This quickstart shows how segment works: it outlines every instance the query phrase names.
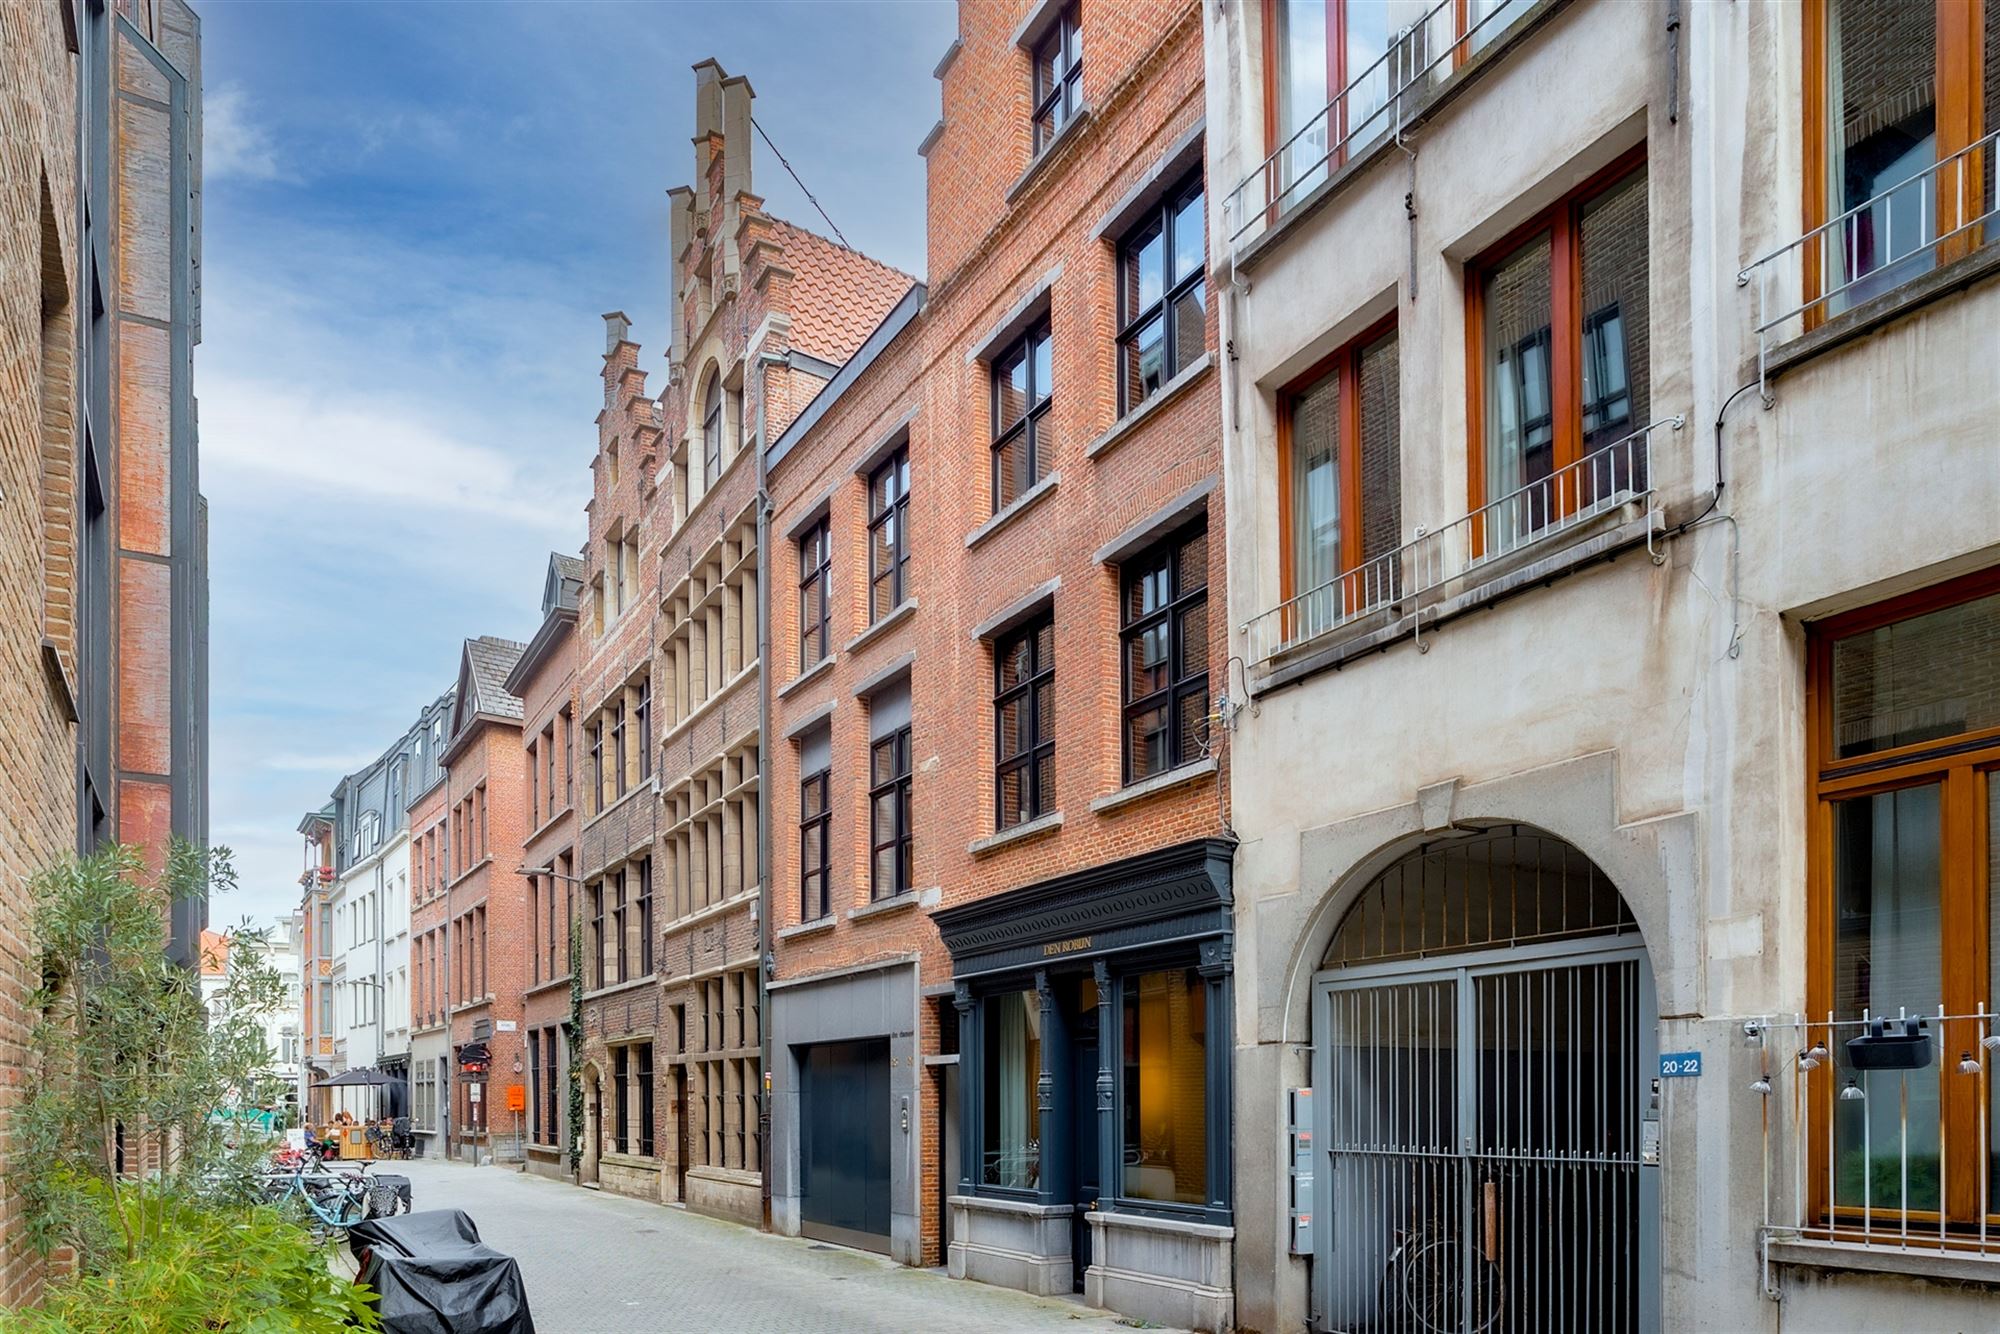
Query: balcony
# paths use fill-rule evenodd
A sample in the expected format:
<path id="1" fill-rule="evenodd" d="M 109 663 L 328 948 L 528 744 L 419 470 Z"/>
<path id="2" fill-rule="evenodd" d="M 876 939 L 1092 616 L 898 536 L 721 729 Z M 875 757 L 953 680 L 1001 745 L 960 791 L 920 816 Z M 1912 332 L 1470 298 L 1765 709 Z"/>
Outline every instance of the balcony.
<path id="1" fill-rule="evenodd" d="M 1960 1282 L 2000 1284 L 2000 1215 L 1996 1215 L 1989 1141 L 1995 1056 L 2000 1053 L 2000 1024 L 1982 1008 L 1978 1014 L 1955 1015 L 1937 1011 L 1815 1020 L 1800 1016 L 1749 1020 L 1743 1025 L 1757 1064 L 1743 1095 L 1759 1100 L 1762 1125 L 1762 1218 L 1760 1237 L 1767 1290 L 1775 1291 L 1773 1265 L 1872 1270 Z"/>
<path id="2" fill-rule="evenodd" d="M 1652 436 L 1664 429 L 1680 430 L 1685 419 L 1678 416 L 1656 421 L 1435 531 L 1422 531 L 1399 548 L 1349 570 L 1260 614 L 1244 625 L 1247 659 L 1270 676 L 1293 676 L 1283 670 L 1350 642 L 1386 640 L 1408 632 L 1421 638 L 1423 627 L 1491 598 L 1509 578 L 1542 564 L 1544 559 L 1624 528 L 1619 519 L 1644 519 L 1649 547 L 1657 527 Z"/>
<path id="3" fill-rule="evenodd" d="M 1506 29 L 1546 0 L 1489 0 L 1483 5 L 1462 0 L 1440 0 L 1415 21 L 1397 32 L 1381 53 L 1223 199 L 1224 222 L 1232 252 L 1239 252 L 1260 233 L 1270 230 L 1376 148 L 1395 142 L 1451 87 L 1463 82 Z"/>
<path id="4" fill-rule="evenodd" d="M 2000 248 L 1992 248 L 1984 227 L 1999 215 L 1990 164 L 2000 143 L 1998 130 L 1752 262 L 1739 272 L 1736 285 L 1753 289 L 1760 387 L 1768 404 L 1770 379 L 1796 362 L 1875 327 L 1915 305 L 2000 267 Z"/>

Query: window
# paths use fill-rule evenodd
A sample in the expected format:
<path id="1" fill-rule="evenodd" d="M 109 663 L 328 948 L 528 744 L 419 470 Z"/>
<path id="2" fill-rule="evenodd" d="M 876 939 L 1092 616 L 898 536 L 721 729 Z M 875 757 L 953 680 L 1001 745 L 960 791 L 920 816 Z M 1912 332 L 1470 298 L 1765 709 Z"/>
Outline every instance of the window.
<path id="1" fill-rule="evenodd" d="M 906 445 L 871 475 L 869 486 L 870 570 L 869 617 L 872 625 L 907 599 L 905 568 L 908 557 L 907 516 L 910 478 L 908 450 Z"/>
<path id="2" fill-rule="evenodd" d="M 1119 248 L 1119 363 L 1121 412 L 1131 412 L 1205 351 L 1205 213 L 1201 179 L 1198 170 L 1128 235 Z"/>
<path id="3" fill-rule="evenodd" d="M 628 933 L 627 875 L 621 870 L 607 877 L 607 889 L 612 896 L 610 936 L 606 941 L 606 980 L 610 983 L 619 983 L 630 979 L 631 943 Z"/>
<path id="4" fill-rule="evenodd" d="M 2000 884 L 2000 674 L 2000 571 L 1991 570 L 1810 627 L 1810 756 L 1813 787 L 1808 1013 L 1849 1025 L 1819 1038 L 1833 1055 L 1811 1078 L 1812 1107 L 1831 1109 L 1831 1156 L 1814 1155 L 1813 1211 L 1876 1209 L 1899 1219 L 1907 1208 L 1969 1227 L 1980 1224 L 1979 1164 L 2000 1145 L 2000 1083 L 1945 1078 L 1967 1090 L 1951 1098 L 1940 1130 L 1939 1077 L 1908 1078 L 1906 1116 L 1899 1072 L 1852 1069 L 1844 1046 L 1863 1014 L 1977 1016 L 2000 1000 L 2000 913 L 1989 912 L 1991 885 Z M 1976 1018 L 1946 1018 L 1938 1035 L 1946 1062 L 1979 1052 L 1991 1024 Z M 1992 1100 L 1982 1119 L 1977 1106 L 1980 1086 Z M 1940 1200 L 1941 1163 L 1964 1164 L 1946 1176 Z"/>
<path id="5" fill-rule="evenodd" d="M 715 485 L 721 474 L 724 422 L 724 402 L 717 375 L 712 371 L 702 394 L 706 407 L 702 430 L 704 467 L 703 474 L 703 491 Z"/>
<path id="6" fill-rule="evenodd" d="M 1826 306 L 1809 309 L 1809 323 L 1892 289 L 1959 253 L 1932 243 L 1992 208 L 1994 175 L 1974 157 L 1940 166 L 2000 126 L 2000 82 L 1992 68 L 2000 58 L 2000 16 L 1993 5 L 1979 6 L 1956 3 L 1883 3 L 1879 0 L 1809 0 L 1805 7 L 1807 228 L 1814 228 L 1855 211 L 1850 219 L 1826 232 L 1805 254 L 1805 294 L 1831 293 Z M 1915 178 L 1935 167 L 1935 176 L 1921 183 Z"/>
<path id="7" fill-rule="evenodd" d="M 612 1153 L 626 1153 L 631 1151 L 632 1139 L 630 1084 L 629 1074 L 631 1053 L 629 1048 L 621 1046 L 612 1048 L 615 1120 Z"/>
<path id="8" fill-rule="evenodd" d="M 994 360 L 992 365 L 993 511 L 1000 512 L 1041 479 L 1044 469 L 1052 385 L 1051 328 L 1046 318 Z"/>
<path id="9" fill-rule="evenodd" d="M 1207 1203 L 1206 1048 L 1207 987 L 1196 970 L 1188 968 L 1122 978 L 1123 1134 L 1123 1196 L 1129 1199 L 1200 1205 Z"/>
<path id="10" fill-rule="evenodd" d="M 653 881 L 650 857 L 638 862 L 636 870 L 637 886 L 634 913 L 637 938 L 637 948 L 634 954 L 638 976 L 650 975 L 654 970 L 652 921 L 653 917 Z"/>
<path id="11" fill-rule="evenodd" d="M 609 708 L 611 721 L 609 746 L 611 769 L 611 788 L 614 795 L 621 798 L 627 791 L 627 736 L 625 704 L 622 695 Z"/>
<path id="12" fill-rule="evenodd" d="M 591 915 L 592 969 L 592 983 L 594 988 L 601 989 L 608 983 L 605 963 L 608 946 L 605 935 L 605 923 L 604 906 L 605 891 L 604 884 L 600 881 L 589 886 L 587 891 Z"/>
<path id="13" fill-rule="evenodd" d="M 649 1158 L 654 1155 L 654 1089 L 653 1048 L 651 1043 L 641 1043 L 635 1048 L 635 1059 L 639 1115 L 636 1153 Z"/>
<path id="14" fill-rule="evenodd" d="M 1123 663 L 1124 781 L 1131 783 L 1203 758 L 1207 747 L 1209 632 L 1207 596 L 1207 529 L 1204 521 L 1130 562 L 1123 571 L 1123 624 L 1120 649 Z"/>
<path id="15" fill-rule="evenodd" d="M 636 692 L 636 735 L 638 778 L 642 783 L 651 777 L 652 770 L 652 734 L 650 677 L 642 677 L 638 684 Z"/>
<path id="16" fill-rule="evenodd" d="M 1550 522 L 1619 491 L 1646 487 L 1644 450 L 1618 446 L 1649 420 L 1647 175 L 1644 165 L 1627 160 L 1539 218 L 1470 270 L 1468 327 L 1478 349 L 1471 369 L 1473 429 L 1471 507 L 1495 505 L 1474 542 L 1484 541 L 1483 555 L 1506 549 Z"/>
<path id="17" fill-rule="evenodd" d="M 557 765 L 555 749 L 555 729 L 552 723 L 543 733 L 540 740 L 540 754 L 544 768 L 543 789 L 546 799 L 546 807 L 542 814 L 544 820 L 553 818 L 559 809 L 557 793 Z"/>
<path id="18" fill-rule="evenodd" d="M 593 793 L 593 813 L 602 809 L 604 804 L 604 782 L 603 769 L 604 747 L 604 725 L 601 717 L 591 721 L 587 726 L 587 735 L 589 743 L 589 760 L 588 773 Z"/>
<path id="19" fill-rule="evenodd" d="M 1303 624 L 1284 626 L 1288 641 L 1344 614 L 1392 600 L 1402 573 L 1393 565 L 1353 577 L 1335 591 L 1332 581 L 1396 550 L 1400 543 L 1399 350 L 1394 327 L 1373 330 L 1314 369 L 1299 384 L 1281 395 L 1279 417 L 1280 537 L 1287 559 L 1280 571 L 1287 600 L 1325 589 L 1322 597 L 1299 609 Z"/>
<path id="20" fill-rule="evenodd" d="M 829 788 L 831 775 L 825 768 L 803 778 L 801 786 L 800 818 L 801 836 L 801 921 L 813 921 L 828 916 L 831 911 L 829 888 L 830 824 Z"/>
<path id="21" fill-rule="evenodd" d="M 1041 1066 L 1042 1014 L 1039 998 L 1034 991 L 1015 991 L 987 998 L 985 1005 L 982 1140 L 982 1181 L 985 1185 L 1018 1190 L 1035 1190 L 1041 1182 L 1041 1140 L 1037 1088 Z"/>
<path id="22" fill-rule="evenodd" d="M 564 1082 L 559 1075 L 559 1030 L 552 1027 L 544 1030 L 542 1048 L 542 1099 L 537 1126 L 539 1143 L 555 1146 L 559 1140 L 561 1117 L 559 1093 Z"/>
<path id="23" fill-rule="evenodd" d="M 1363 146 L 1379 141 L 1394 129 L 1389 110 L 1394 96 L 1427 74 L 1444 78 L 1457 62 L 1444 59 L 1452 42 L 1465 40 L 1459 59 L 1484 47 L 1530 6 L 1522 0 L 1467 0 L 1426 21 L 1428 5 L 1410 0 L 1264 0 L 1265 128 L 1268 151 L 1279 155 L 1277 178 L 1269 183 L 1269 202 L 1288 208 Z"/>
<path id="24" fill-rule="evenodd" d="M 1083 109 L 1082 68 L 1082 48 L 1079 5 L 1065 7 L 1058 20 L 1034 47 L 1032 54 L 1033 76 L 1033 148 L 1038 153 Z"/>
<path id="25" fill-rule="evenodd" d="M 1054 811 L 1054 704 L 1053 619 L 1046 615 L 999 641 L 996 647 L 996 749 L 997 829 L 1004 830 Z"/>
<path id="26" fill-rule="evenodd" d="M 528 1105 L 533 1119 L 532 1141 L 536 1143 L 543 1143 L 543 1128 L 540 1122 L 543 1099 L 543 1063 L 541 1051 L 543 1036 L 541 1030 L 530 1030 L 527 1036 Z"/>
<path id="27" fill-rule="evenodd" d="M 800 670 L 807 669 L 826 658 L 829 652 L 830 592 L 830 527 L 827 520 L 821 519 L 799 540 L 800 588 L 799 598 L 800 646 Z"/>
<path id="28" fill-rule="evenodd" d="M 870 805 L 872 867 L 871 874 L 871 896 L 877 900 L 908 892 L 912 887 L 912 789 L 911 728 L 906 725 L 872 743 Z"/>

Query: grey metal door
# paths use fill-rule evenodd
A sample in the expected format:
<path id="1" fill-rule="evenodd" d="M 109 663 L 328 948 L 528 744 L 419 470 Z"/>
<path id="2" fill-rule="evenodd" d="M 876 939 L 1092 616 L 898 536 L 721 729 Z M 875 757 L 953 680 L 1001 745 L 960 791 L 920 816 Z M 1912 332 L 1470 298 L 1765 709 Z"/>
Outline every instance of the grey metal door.
<path id="1" fill-rule="evenodd" d="M 1656 1025 L 1649 969 L 1629 939 L 1536 945 L 1424 961 L 1342 968 L 1318 975 L 1315 1002 L 1315 1078 L 1321 1187 L 1315 1272 L 1315 1324 L 1321 1329 L 1409 1334 L 1522 1334 L 1558 1331 L 1649 1332 L 1658 1329 L 1657 1168 L 1641 1162 L 1641 1124 L 1648 1111 Z"/>

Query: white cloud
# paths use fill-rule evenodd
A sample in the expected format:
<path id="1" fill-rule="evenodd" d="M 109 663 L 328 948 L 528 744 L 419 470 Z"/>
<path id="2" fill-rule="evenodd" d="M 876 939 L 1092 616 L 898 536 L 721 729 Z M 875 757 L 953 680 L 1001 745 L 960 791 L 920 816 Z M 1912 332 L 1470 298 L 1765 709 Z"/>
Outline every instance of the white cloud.
<path id="1" fill-rule="evenodd" d="M 212 182 L 233 177 L 242 179 L 295 182 L 300 178 L 290 167 L 281 164 L 268 126 L 259 122 L 249 108 L 247 95 L 239 85 L 226 84 L 205 93 L 202 104 L 204 180 Z"/>

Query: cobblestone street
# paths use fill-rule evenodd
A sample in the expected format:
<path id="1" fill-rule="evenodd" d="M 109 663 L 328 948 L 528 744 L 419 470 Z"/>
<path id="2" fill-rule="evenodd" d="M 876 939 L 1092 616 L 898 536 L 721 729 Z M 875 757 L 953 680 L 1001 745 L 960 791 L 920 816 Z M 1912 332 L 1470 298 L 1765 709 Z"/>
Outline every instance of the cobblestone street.
<path id="1" fill-rule="evenodd" d="M 900 1266 L 876 1255 L 758 1232 L 672 1207 L 653 1205 L 499 1168 L 416 1161 L 382 1166 L 411 1176 L 416 1209 L 461 1208 L 473 1218 L 484 1241 L 518 1258 L 540 1334 L 613 1334 L 617 1331 L 813 1332 L 822 1331 L 1110 1331 L 1123 1327 L 1115 1316 L 1083 1306 L 1080 1298 L 1045 1299 Z"/>

